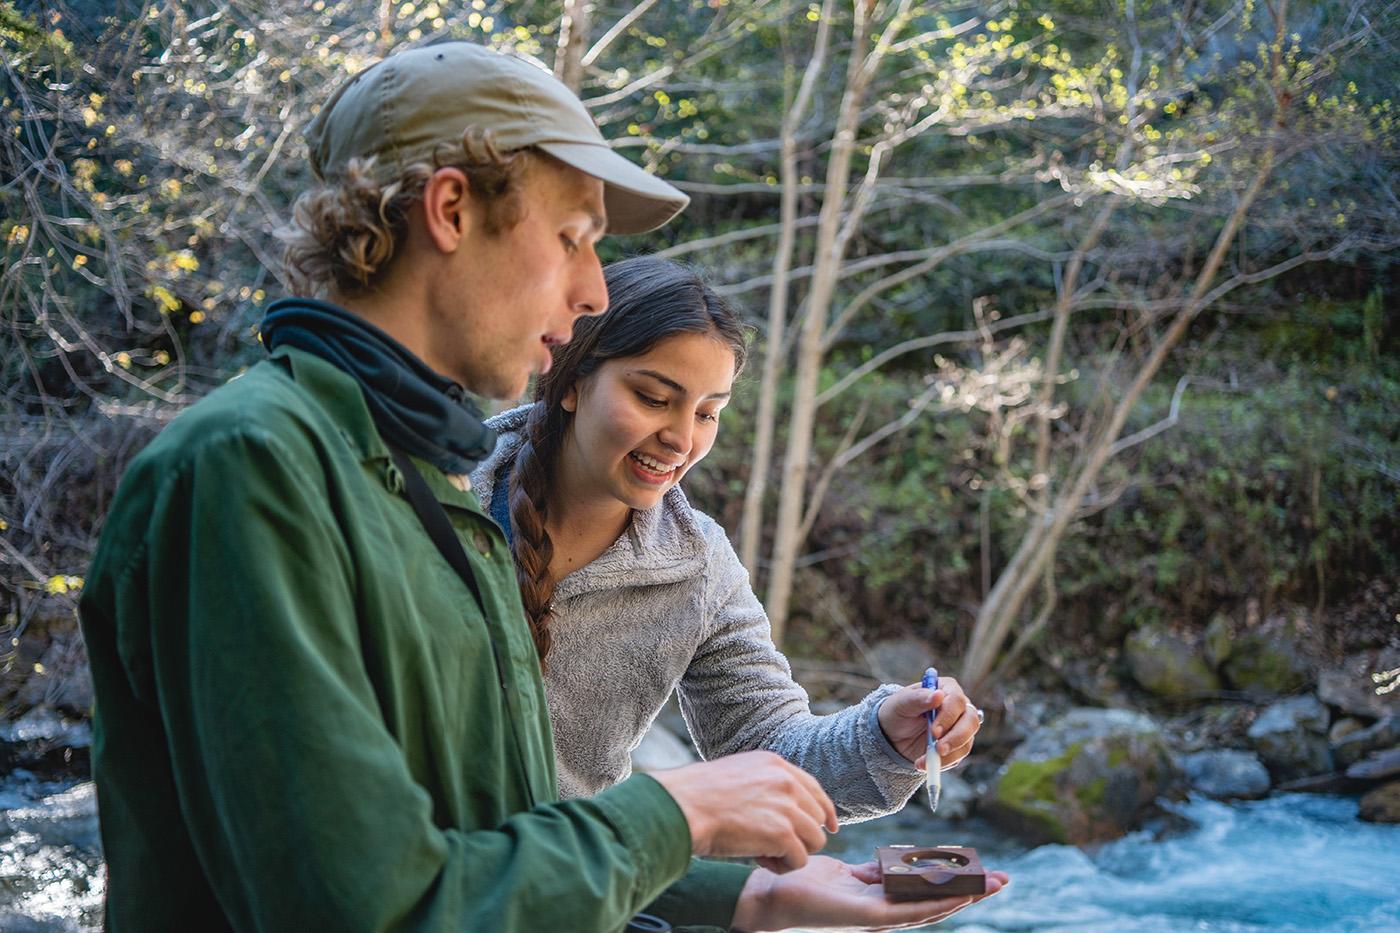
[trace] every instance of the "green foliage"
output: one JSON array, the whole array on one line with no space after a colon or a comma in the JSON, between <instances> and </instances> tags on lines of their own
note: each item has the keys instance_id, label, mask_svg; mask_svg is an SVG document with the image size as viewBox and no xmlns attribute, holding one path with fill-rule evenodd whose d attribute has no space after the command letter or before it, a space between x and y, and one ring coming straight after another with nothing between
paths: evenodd
<instances>
[{"instance_id":1,"label":"green foliage","mask_svg":"<svg viewBox=\"0 0 1400 933\"><path fill-rule=\"evenodd\" d=\"M1337 597L1371 576L1396 572L1397 384L1393 273L1351 251L1382 248L1394 229L1395 112L1383 51L1394 30L1340 58L1317 38L1346 21L1340 0L1318 5L1281 50L1291 99L1273 100L1262 77L1273 34L1257 13L1246 23L1236 3L1139 0L1131 29L1121 0L1055 0L1032 10L1013 3L989 12L915 3L906 45L879 70L859 127L855 174L869 169L885 134L921 127L886 159L867 220L852 241L836 312L860 290L915 261L907 258L1071 193L1078 197L1003 233L995 250L962 254L877 296L836 339L822 385L908 337L970 327L973 301L1006 318L1052 305L1071 250L1106 194L1122 204L1085 274L1104 304L1075 314L1068 368L1083 373L1059 390L1070 411L1056 421L1056 465L1073 458L1075 433L1123 380L1108 362L1139 359L1159 320L1141 309L1185 292L1266 142L1279 135L1290 151L1226 270L1251 273L1298 251L1350 243L1327 267L1347 289L1313 277L1256 289L1228 347L1211 346L1203 329L1185 348L1218 384L1240 369L1240 391L1192 386L1178 427L1132 452L1102 480L1123 498L1079 524L1059 553L1055 578L1065 613L1105 619L1126 613L1202 612L1240 597ZM557 2L415 2L28 4L0 0L0 42L10 67L0 77L0 365L5 446L0 528L34 569L5 564L11 589L81 572L108 489L141 439L184 405L258 357L254 323L280 287L273 230L310 179L301 132L329 88L397 47L445 38L468 38L550 59L557 36ZM778 131L815 39L805 3L657 3L622 30L586 74L583 94L624 153L693 191L693 208L658 234L604 243L605 260L775 223ZM1029 521L1031 425L1014 413L938 404L834 477L806 550L874 630L911 626L954 648L983 594L983 558L994 580ZM902 357L823 407L815 460L826 463L857 418L865 432L898 419L940 369L931 352ZM759 360L755 358L711 461L686 480L696 499L734 529L745 481ZM850 5L839 4L832 51L799 142L800 217L816 217L830 131L845 74ZM772 232L687 253L756 315L765 305L771 260ZM976 374L987 365L987 347L943 347L950 364ZM1171 388L1165 376L1129 431L1163 415ZM1043 356L1048 328L1025 330L1020 365ZM795 266L810 265L814 223L801 227ZM632 7L602 3L594 11L598 31ZM785 283L798 307L808 280L799 269Z\"/></svg>"}]
</instances>

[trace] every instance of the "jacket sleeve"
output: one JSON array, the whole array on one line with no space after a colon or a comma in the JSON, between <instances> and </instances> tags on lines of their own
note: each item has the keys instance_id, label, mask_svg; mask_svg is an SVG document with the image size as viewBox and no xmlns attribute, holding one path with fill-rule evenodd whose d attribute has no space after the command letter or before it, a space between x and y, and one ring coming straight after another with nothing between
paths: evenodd
<instances>
[{"instance_id":1,"label":"jacket sleeve","mask_svg":"<svg viewBox=\"0 0 1400 933\"><path fill-rule=\"evenodd\" d=\"M793 680L789 663L773 644L769 621L750 585L747 574L720 526L710 522L705 530L710 542L706 633L678 688L681 708L698 749L707 758L758 748L774 751L815 776L832 799L843 822L858 822L899 810L922 784L922 774L889 743L876 721L877 705L899 687L885 684L853 706L827 716L813 715L806 691Z\"/></svg>"},{"instance_id":2,"label":"jacket sleeve","mask_svg":"<svg viewBox=\"0 0 1400 933\"><path fill-rule=\"evenodd\" d=\"M154 497L143 584L152 591L149 674L165 724L181 814L218 901L237 929L436 930L616 930L688 869L690 841L683 814L661 786L643 775L589 799L544 803L497 826L446 826L400 751L376 699L372 653L363 651L356 621L357 576L336 521L336 505L280 438L246 431L201 443ZM484 780L516 781L513 769L483 761Z\"/></svg>"}]
</instances>

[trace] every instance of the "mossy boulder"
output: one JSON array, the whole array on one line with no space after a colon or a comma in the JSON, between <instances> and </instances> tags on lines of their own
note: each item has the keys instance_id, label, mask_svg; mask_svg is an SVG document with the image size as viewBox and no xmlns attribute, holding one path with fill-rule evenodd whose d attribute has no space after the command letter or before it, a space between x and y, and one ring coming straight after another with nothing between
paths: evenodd
<instances>
[{"instance_id":1,"label":"mossy boulder","mask_svg":"<svg viewBox=\"0 0 1400 933\"><path fill-rule=\"evenodd\" d=\"M1207 662L1213 667L1219 669L1231 656L1235 634L1233 623L1227 615L1218 612L1211 620L1207 626L1203 635L1203 651Z\"/></svg>"},{"instance_id":2,"label":"mossy boulder","mask_svg":"<svg viewBox=\"0 0 1400 933\"><path fill-rule=\"evenodd\" d=\"M1308 687L1312 681L1311 665L1292 637L1280 627L1269 630L1252 631L1237 635L1230 649L1229 657L1222 666L1222 671L1229 684L1235 689L1257 697L1288 695Z\"/></svg>"},{"instance_id":3,"label":"mossy boulder","mask_svg":"<svg viewBox=\"0 0 1400 933\"><path fill-rule=\"evenodd\" d=\"M1031 843L1087 844L1121 837L1157 813L1156 800L1179 793L1182 783L1163 732L1149 716L1124 710L1079 708L1048 725L1021 744L994 777L979 813Z\"/></svg>"},{"instance_id":4,"label":"mossy boulder","mask_svg":"<svg viewBox=\"0 0 1400 933\"><path fill-rule=\"evenodd\" d=\"M1124 644L1124 657L1135 680L1148 692L1167 700L1182 701L1218 692L1221 688L1221 681L1193 645L1159 625L1149 625L1130 634Z\"/></svg>"}]
</instances>

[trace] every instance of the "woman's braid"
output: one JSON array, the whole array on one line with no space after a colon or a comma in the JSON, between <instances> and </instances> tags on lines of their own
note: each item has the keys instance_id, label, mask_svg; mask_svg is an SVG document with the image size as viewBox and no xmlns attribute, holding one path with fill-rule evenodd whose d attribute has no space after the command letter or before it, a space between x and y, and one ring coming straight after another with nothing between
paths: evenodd
<instances>
[{"instance_id":1,"label":"woman's braid","mask_svg":"<svg viewBox=\"0 0 1400 933\"><path fill-rule=\"evenodd\" d=\"M546 527L548 476L564 434L563 410L538 403L529 411L524 432L524 440L516 455L509 486L509 508L513 532L512 548L522 600L542 668L547 669L546 659L552 643L549 627L552 601L556 583L549 571L553 555L553 544Z\"/></svg>"}]
</instances>

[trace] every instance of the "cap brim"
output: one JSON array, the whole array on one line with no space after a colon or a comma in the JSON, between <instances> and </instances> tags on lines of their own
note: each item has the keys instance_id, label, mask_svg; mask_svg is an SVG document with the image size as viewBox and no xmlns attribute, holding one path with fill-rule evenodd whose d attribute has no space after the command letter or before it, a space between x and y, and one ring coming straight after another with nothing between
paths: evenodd
<instances>
[{"instance_id":1,"label":"cap brim","mask_svg":"<svg viewBox=\"0 0 1400 933\"><path fill-rule=\"evenodd\" d=\"M647 232L663 225L683 210L689 202L689 197L663 180L645 171L607 146L582 143L564 143L549 142L537 144L538 148L563 162L604 182L604 194L609 233L630 234Z\"/></svg>"}]
</instances>

